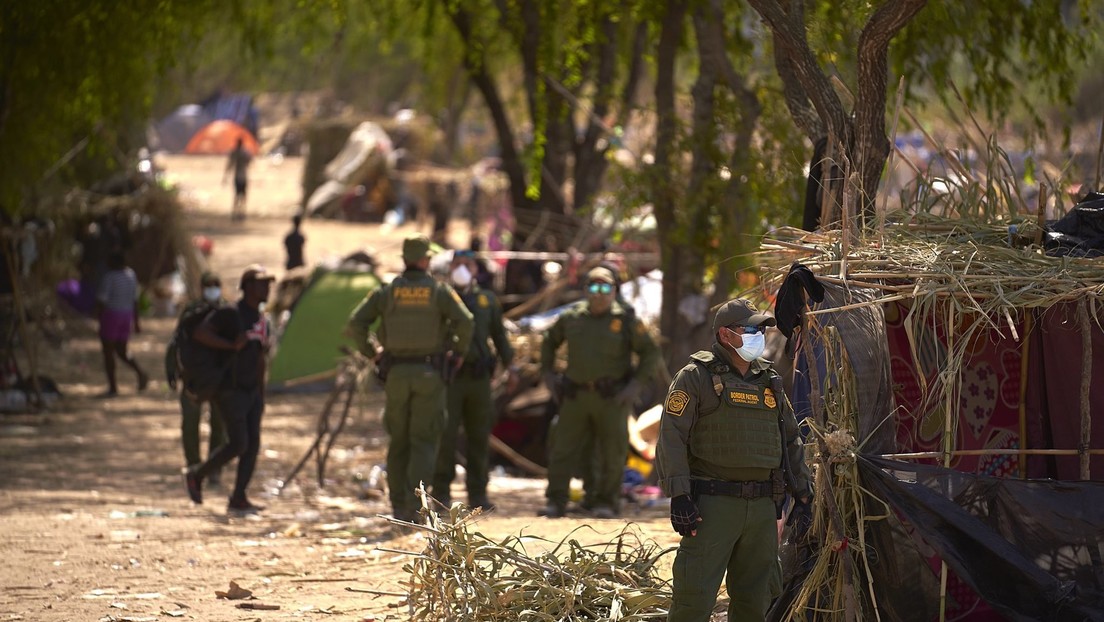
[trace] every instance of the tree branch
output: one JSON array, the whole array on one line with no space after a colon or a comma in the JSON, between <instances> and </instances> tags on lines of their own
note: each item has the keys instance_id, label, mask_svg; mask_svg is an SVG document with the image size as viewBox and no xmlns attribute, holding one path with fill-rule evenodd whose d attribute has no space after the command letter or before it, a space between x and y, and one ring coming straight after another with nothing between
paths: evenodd
<instances>
[{"instance_id":1,"label":"tree branch","mask_svg":"<svg viewBox=\"0 0 1104 622\"><path fill-rule=\"evenodd\" d=\"M801 0L794 0L787 11L778 0L749 0L749 4L760 14L772 30L776 52L785 54L792 62L793 75L798 81L829 132L834 131L840 138L847 135L847 115L827 76L821 69L808 43Z\"/></svg>"}]
</instances>

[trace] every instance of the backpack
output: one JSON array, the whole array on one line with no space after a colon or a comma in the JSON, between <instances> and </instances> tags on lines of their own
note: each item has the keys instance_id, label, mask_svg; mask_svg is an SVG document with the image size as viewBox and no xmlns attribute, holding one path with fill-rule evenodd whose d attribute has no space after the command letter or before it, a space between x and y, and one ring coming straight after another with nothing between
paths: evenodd
<instances>
[{"instance_id":1,"label":"backpack","mask_svg":"<svg viewBox=\"0 0 1104 622\"><path fill-rule=\"evenodd\" d=\"M198 402L211 400L222 383L236 356L225 351L212 349L194 339L193 334L196 328L223 307L216 305L202 305L188 311L180 318L174 338L176 341L178 366L183 384L184 391Z\"/></svg>"}]
</instances>

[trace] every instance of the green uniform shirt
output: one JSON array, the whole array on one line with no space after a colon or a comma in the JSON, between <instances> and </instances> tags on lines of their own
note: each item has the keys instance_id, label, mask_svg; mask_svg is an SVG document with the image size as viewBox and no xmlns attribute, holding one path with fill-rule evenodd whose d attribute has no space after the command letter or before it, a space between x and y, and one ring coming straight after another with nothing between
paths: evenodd
<instances>
[{"instance_id":1,"label":"green uniform shirt","mask_svg":"<svg viewBox=\"0 0 1104 622\"><path fill-rule=\"evenodd\" d=\"M691 493L691 479L717 479L733 481L764 480L769 479L769 469L751 468L735 473L730 469L714 464L700 456L693 455L691 448L695 425L702 415L721 407L720 398L715 391L713 374L703 365L692 361L676 374L670 386L661 418L656 458L659 483L665 494L672 497ZM730 371L722 376L735 375L737 380L771 390L772 399L776 401L779 415L782 419L784 438L783 450L787 452L791 475L787 482L792 494L799 498L810 493L810 473L805 461L803 445L792 407L780 388L772 379L777 377L768 360L760 359L752 362L746 374L739 376L739 371L730 365ZM731 355L721 346L715 343L711 350L714 356L725 362L731 362ZM736 447L731 450L738 453L742 448Z\"/></svg>"},{"instance_id":2,"label":"green uniform shirt","mask_svg":"<svg viewBox=\"0 0 1104 622\"><path fill-rule=\"evenodd\" d=\"M383 348L399 356L433 354L449 350L466 353L471 345L473 330L473 317L453 289L418 269L408 269L390 284L378 289L364 299L353 311L348 324L349 332L360 352L371 358L377 354L377 348L368 338L372 324L378 319L383 319L377 337ZM442 336L441 343L425 345L425 337L436 331ZM396 298L394 289L401 287L406 293ZM398 314L396 321L389 323L387 314ZM401 326L389 335L387 325Z\"/></svg>"},{"instance_id":3,"label":"green uniform shirt","mask_svg":"<svg viewBox=\"0 0 1104 622\"><path fill-rule=\"evenodd\" d=\"M541 369L546 372L553 369L556 351L565 341L568 347L566 377L575 382L586 383L602 378L621 379L632 370L631 354L636 352L640 361L632 377L644 384L653 373L660 356L658 348L642 322L614 300L609 313L595 316L589 310L588 302L584 300L562 313L544 336L541 349Z\"/></svg>"},{"instance_id":4,"label":"green uniform shirt","mask_svg":"<svg viewBox=\"0 0 1104 622\"><path fill-rule=\"evenodd\" d=\"M493 361L494 356L488 344L488 339L492 341L503 366L508 367L513 361L514 351L507 337L503 319L502 306L493 292L474 286L467 291L460 293L460 297L474 318L474 328L472 341L465 358L465 364L474 364L480 360Z\"/></svg>"}]
</instances>

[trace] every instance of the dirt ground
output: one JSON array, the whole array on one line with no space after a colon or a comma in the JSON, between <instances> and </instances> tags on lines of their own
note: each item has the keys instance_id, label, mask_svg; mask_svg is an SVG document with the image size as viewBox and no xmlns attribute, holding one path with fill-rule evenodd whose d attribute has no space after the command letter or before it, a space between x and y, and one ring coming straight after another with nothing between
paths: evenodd
<instances>
[{"instance_id":1,"label":"dirt ground","mask_svg":"<svg viewBox=\"0 0 1104 622\"><path fill-rule=\"evenodd\" d=\"M377 516L390 510L384 499L363 498L362 481L384 459L386 437L379 423L380 393L375 393L360 408L333 448L324 489L316 485L311 465L277 496L278 485L309 447L326 394L271 394L264 418L261 455L249 494L267 510L251 518L226 515L226 488L205 490L206 504L197 507L187 499L182 481L178 402L163 380L162 352L175 320L149 317L131 344L139 362L156 379L139 395L130 369L120 369L120 397L108 400L94 397L106 387L93 324L75 330L60 349L39 348L42 372L59 382L64 398L43 414L0 414L0 596L0 620L66 621L241 620L402 620L410 617L399 596L355 592L348 589L401 593L408 557L384 550L421 551L424 537L401 533ZM254 167L248 219L243 225L229 222L230 187L219 185L223 158L175 157L161 162L185 191L191 227L215 241L211 261L232 297L243 266L260 261L280 272L283 260L282 238L297 204L301 160L261 161ZM554 521L534 516L543 503L544 480L492 475L489 493L499 508L479 521L477 530L497 540L524 532L558 541L581 525L591 526L573 535L583 542L608 542L630 521L665 548L676 543L663 506L629 506L620 520L590 521L582 516ZM401 239L415 229L309 220L304 227L308 263L369 247L377 251L387 267L396 268ZM253 593L255 601L227 600L215 596L233 581ZM241 603L277 606L275 610L245 610ZM465 499L461 480L454 485L453 498ZM458 228L450 233L464 243L466 232Z\"/></svg>"}]
</instances>

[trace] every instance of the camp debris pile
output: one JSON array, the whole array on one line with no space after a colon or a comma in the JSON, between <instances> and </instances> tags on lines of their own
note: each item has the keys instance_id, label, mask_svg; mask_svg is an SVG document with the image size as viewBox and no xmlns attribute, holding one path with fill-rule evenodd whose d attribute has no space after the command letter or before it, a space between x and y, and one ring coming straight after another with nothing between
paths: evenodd
<instances>
[{"instance_id":1,"label":"camp debris pile","mask_svg":"<svg viewBox=\"0 0 1104 622\"><path fill-rule=\"evenodd\" d=\"M428 545L403 569L408 573L407 602L413 620L474 620L478 621L567 620L637 621L665 619L671 598L669 587L657 578L655 570L658 559L668 550L660 550L654 542L646 541L629 525L611 542L594 545L581 545L574 532L558 543L536 536L508 536L499 543L471 529L481 515L458 503L440 512L422 509L423 524L416 526L428 537ZM525 545L541 549L540 553L530 554Z\"/></svg>"}]
</instances>

